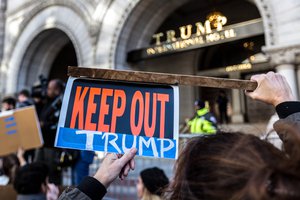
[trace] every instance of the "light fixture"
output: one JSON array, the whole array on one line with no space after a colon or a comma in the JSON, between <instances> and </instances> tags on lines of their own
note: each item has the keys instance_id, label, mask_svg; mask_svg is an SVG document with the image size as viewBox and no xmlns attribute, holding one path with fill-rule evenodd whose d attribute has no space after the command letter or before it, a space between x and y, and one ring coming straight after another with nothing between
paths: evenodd
<instances>
[{"instance_id":1,"label":"light fixture","mask_svg":"<svg viewBox=\"0 0 300 200\"><path fill-rule=\"evenodd\" d=\"M227 23L227 19L222 13L217 11L214 11L212 12L207 15L207 19L210 23L212 27L212 28L216 28L218 31L222 30L222 26L226 24Z\"/></svg>"},{"instance_id":2,"label":"light fixture","mask_svg":"<svg viewBox=\"0 0 300 200\"><path fill-rule=\"evenodd\" d=\"M252 51L253 49L254 51L254 45L255 45L253 41L249 42L244 42L243 45L244 48Z\"/></svg>"}]
</instances>

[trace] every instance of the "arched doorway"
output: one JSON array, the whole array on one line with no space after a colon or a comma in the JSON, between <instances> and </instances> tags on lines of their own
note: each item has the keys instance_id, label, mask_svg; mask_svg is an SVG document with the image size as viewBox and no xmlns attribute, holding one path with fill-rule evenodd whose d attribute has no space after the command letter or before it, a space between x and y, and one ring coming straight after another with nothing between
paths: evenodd
<instances>
[{"instance_id":1,"label":"arched doorway","mask_svg":"<svg viewBox=\"0 0 300 200\"><path fill-rule=\"evenodd\" d=\"M70 40L65 46L61 48L52 64L50 72L48 77L50 81L50 79L53 79L58 78L64 81L67 81L67 66L77 66L77 62L76 53L73 45Z\"/></svg>"},{"instance_id":2,"label":"arched doorway","mask_svg":"<svg viewBox=\"0 0 300 200\"><path fill-rule=\"evenodd\" d=\"M152 19L149 19L149 23L145 21L136 19L134 33L130 34L128 44L124 44L127 28L124 28L121 39L119 41L120 47L116 54L117 67L122 66L121 53L128 53L127 61L123 66L140 70L176 73L206 75L211 76L243 79L255 71L261 72L271 67L266 63L267 66L260 67L255 66L249 70L228 72L225 69L226 67L240 64L247 59L255 59L254 55L261 52L261 48L265 45L265 35L259 11L253 0L221 0L205 1L191 0L178 2L175 0L171 2L173 6L170 12L166 15L160 11L165 9L165 5L152 11L153 18L159 18L159 25L155 24L156 30L151 29L148 25L152 23ZM177 36L176 38L181 35L180 27L185 27L186 32L188 25L194 26L191 29L194 34L196 31L195 23L200 22L204 23L207 19L208 15L214 12L221 12L227 19L226 27L235 27L239 24L247 25L251 21L257 23L258 32L229 40L204 46L197 48L190 48L186 50L179 50L173 53L163 54L150 58L142 55L145 51L141 51L155 45L157 41L153 36L157 33L163 33L159 40L168 43L168 30L174 30L173 34ZM189 87L181 89L180 104L180 119L181 121L193 114L193 101L198 98L210 101L213 108L218 91L210 88L196 88ZM242 91L228 91L232 103L235 107L233 111L236 116L233 121L240 122L249 117L246 112L248 112L245 97ZM129 16L127 25L133 25ZM261 116L261 120L267 118L267 116ZM151 10L152 6L150 4L147 8ZM250 30L246 28L242 31L246 32ZM266 109L268 115L270 115L270 110ZM145 59L135 59L139 56ZM145 33L147 29L150 33ZM125 48L128 52L123 52ZM147 10L147 13L151 11Z\"/></svg>"},{"instance_id":3,"label":"arched doorway","mask_svg":"<svg viewBox=\"0 0 300 200\"><path fill-rule=\"evenodd\" d=\"M19 90L23 88L30 88L39 80L39 76L42 75L46 78L50 79L57 78L67 81L67 66L74 65L72 66L77 66L77 58L75 49L69 37L62 31L58 29L50 29L42 32L35 37L28 47L26 52L23 57L18 75L18 85L17 89Z\"/></svg>"}]
</instances>

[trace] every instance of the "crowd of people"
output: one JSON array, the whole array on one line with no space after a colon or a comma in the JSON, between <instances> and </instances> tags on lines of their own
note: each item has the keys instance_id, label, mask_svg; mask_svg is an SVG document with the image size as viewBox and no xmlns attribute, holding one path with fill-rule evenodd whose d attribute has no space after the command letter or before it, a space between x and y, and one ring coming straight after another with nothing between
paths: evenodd
<instances>
[{"instance_id":1,"label":"crowd of people","mask_svg":"<svg viewBox=\"0 0 300 200\"><path fill-rule=\"evenodd\" d=\"M46 91L42 91L42 87L31 92L25 89L18 92L17 96L8 96L3 98L1 102L1 110L2 112L29 106L35 106L41 128L44 143L41 148L23 151L21 146L17 152L0 158L0 185L14 184L15 188L18 193L22 191L22 194L28 194L32 189L31 187L27 192L20 189L21 186L27 190L25 185L30 184L34 187L34 184L46 183L45 180L47 180L47 187L52 188L52 191L57 191L57 186L62 185L62 171L64 167L72 167L72 184L75 185L79 183L83 178L89 174L89 165L93 162L94 152L60 149L54 147L55 136L61 107L64 90L64 84L60 79L55 79L49 81L44 89ZM39 169L41 172L31 172L35 169ZM43 179L45 172L47 172L47 179ZM26 165L26 169L22 168ZM47 170L40 170L46 168Z\"/></svg>"},{"instance_id":2,"label":"crowd of people","mask_svg":"<svg viewBox=\"0 0 300 200\"><path fill-rule=\"evenodd\" d=\"M246 95L253 99L273 105L280 119L274 123L274 129L282 140L284 148L280 150L268 142L250 134L230 132L223 132L215 128L216 119L209 112L202 101L195 102L197 116L189 121L192 128L197 129L199 116L209 121L201 124L207 130L207 134L190 139L181 152L174 168L174 177L171 181L160 168L154 167L141 171L136 188L138 198L143 200L178 199L188 200L193 199L251 199L255 200L268 199L288 200L300 199L300 193L298 188L300 184L300 102L294 97L288 84L283 76L273 72L252 76L250 80L257 81L258 87L253 91L246 91ZM58 120L60 107L57 102L63 93L63 83L57 80L53 80L48 83L47 98L39 113L45 143L44 147L36 151L35 156L24 159L22 148L15 154L9 155L2 158L2 168L7 179L1 180L7 184L11 183L19 195L17 199L31 199L27 197L38 199L58 199L58 191L54 184L61 184L59 176L59 168L52 168L56 160L50 160L62 151L53 147L56 125L50 123ZM94 155L93 153L81 152L75 156L82 163L77 165L79 173L74 178L74 187L69 187L59 196L59 200L68 199L102 199L105 195L110 184L118 177L122 180L126 178L131 170L135 169L134 158L137 152L137 148L132 148L123 155L107 153L95 175L83 177L85 167L90 163ZM26 92L22 92L22 96L17 104L13 98L5 98L2 102L2 109L14 109L16 105L31 105L35 101L31 101ZM226 113L222 120L227 121Z\"/></svg>"}]
</instances>

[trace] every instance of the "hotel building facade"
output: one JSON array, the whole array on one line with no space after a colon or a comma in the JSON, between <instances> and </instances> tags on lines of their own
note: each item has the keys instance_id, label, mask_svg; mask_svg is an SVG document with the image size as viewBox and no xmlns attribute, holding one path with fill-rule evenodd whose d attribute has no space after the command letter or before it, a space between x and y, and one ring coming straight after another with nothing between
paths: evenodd
<instances>
[{"instance_id":1,"label":"hotel building facade","mask_svg":"<svg viewBox=\"0 0 300 200\"><path fill-rule=\"evenodd\" d=\"M49 79L56 78L67 80L67 66L76 66L160 72L209 76L226 78L249 79L253 74L274 71L284 75L287 79L294 93L298 98L300 81L300 25L298 21L300 17L300 1L296 0L178 0L159 1L154 0L10 0L0 0L0 97L13 94L24 88L31 88L42 74ZM225 91L229 99L231 121L235 123L267 121L274 111L270 106L252 100L245 96L243 91L226 89ZM180 86L180 122L193 114L193 100L200 98L209 102L210 108L214 111L217 95L220 89L204 88L188 86Z\"/></svg>"}]
</instances>

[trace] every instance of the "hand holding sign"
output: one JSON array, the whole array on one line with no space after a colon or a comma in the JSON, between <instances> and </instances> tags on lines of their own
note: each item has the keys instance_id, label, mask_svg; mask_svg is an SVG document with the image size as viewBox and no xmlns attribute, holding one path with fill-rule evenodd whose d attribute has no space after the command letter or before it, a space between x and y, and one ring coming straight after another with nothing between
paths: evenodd
<instances>
[{"instance_id":1,"label":"hand holding sign","mask_svg":"<svg viewBox=\"0 0 300 200\"><path fill-rule=\"evenodd\" d=\"M296 101L296 98L293 96L292 91L286 80L284 76L280 75L279 73L269 72L266 74L261 74L255 75L251 77L251 80L255 81L258 83L258 87L252 92L246 92L247 95L253 99L259 100L275 106L285 101Z\"/></svg>"},{"instance_id":2,"label":"hand holding sign","mask_svg":"<svg viewBox=\"0 0 300 200\"><path fill-rule=\"evenodd\" d=\"M107 154L100 167L94 176L94 178L95 178L99 181L107 188L110 184L112 182L119 176L122 181L128 174L130 170L134 170L135 167L134 160L133 160L137 150L136 148L132 148L132 149L119 158L118 155L114 154L111 153Z\"/></svg>"}]
</instances>

